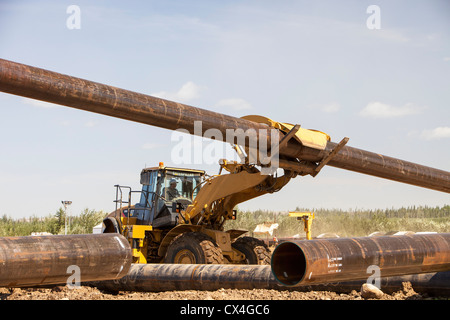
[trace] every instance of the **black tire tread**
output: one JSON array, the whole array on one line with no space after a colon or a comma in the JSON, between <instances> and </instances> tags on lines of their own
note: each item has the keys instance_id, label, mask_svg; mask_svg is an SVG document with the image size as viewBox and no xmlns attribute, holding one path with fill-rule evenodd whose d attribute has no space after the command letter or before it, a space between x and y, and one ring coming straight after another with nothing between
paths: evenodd
<instances>
[{"instance_id":1,"label":"black tire tread","mask_svg":"<svg viewBox=\"0 0 450 320\"><path fill-rule=\"evenodd\" d=\"M187 232L181 234L174 238L169 246L175 245L183 247L184 242L189 244L196 243L200 246L204 256L206 264L222 264L224 258L221 250L214 241L213 239L205 234L197 232Z\"/></svg>"},{"instance_id":2,"label":"black tire tread","mask_svg":"<svg viewBox=\"0 0 450 320\"><path fill-rule=\"evenodd\" d=\"M271 253L267 245L262 240L247 236L243 237L239 237L233 242L232 246L241 251L239 248L246 248L254 253L257 260L257 265L270 265L271 261Z\"/></svg>"}]
</instances>

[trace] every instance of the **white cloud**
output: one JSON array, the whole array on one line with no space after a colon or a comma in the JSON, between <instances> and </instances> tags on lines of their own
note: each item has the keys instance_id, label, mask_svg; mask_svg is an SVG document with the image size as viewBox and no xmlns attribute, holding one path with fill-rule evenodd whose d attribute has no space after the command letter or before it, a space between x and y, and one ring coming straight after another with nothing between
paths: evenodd
<instances>
[{"instance_id":1,"label":"white cloud","mask_svg":"<svg viewBox=\"0 0 450 320\"><path fill-rule=\"evenodd\" d=\"M26 98L22 98L22 102L27 103L25 104L31 105L36 107L45 108L55 108L62 107L59 105L50 103L38 100Z\"/></svg>"},{"instance_id":2,"label":"white cloud","mask_svg":"<svg viewBox=\"0 0 450 320\"><path fill-rule=\"evenodd\" d=\"M450 61L450 57L445 57L444 56L443 61L446 62Z\"/></svg>"},{"instance_id":3,"label":"white cloud","mask_svg":"<svg viewBox=\"0 0 450 320\"><path fill-rule=\"evenodd\" d=\"M243 99L237 98L232 98L228 99L223 99L221 100L217 103L215 105L216 108L230 108L234 110L243 110L252 109L252 108L251 104Z\"/></svg>"},{"instance_id":4,"label":"white cloud","mask_svg":"<svg viewBox=\"0 0 450 320\"><path fill-rule=\"evenodd\" d=\"M151 94L153 96L169 100L172 100L176 102L187 102L195 99L200 97L200 92L206 88L198 85L191 81L186 82L188 83L183 84L181 88L176 92L171 92L163 91Z\"/></svg>"},{"instance_id":5,"label":"white cloud","mask_svg":"<svg viewBox=\"0 0 450 320\"><path fill-rule=\"evenodd\" d=\"M399 107L393 106L379 102L370 102L365 108L361 110L359 114L364 117L379 118L391 118L400 117L417 114L421 113L421 108L409 103L403 106Z\"/></svg>"},{"instance_id":6,"label":"white cloud","mask_svg":"<svg viewBox=\"0 0 450 320\"><path fill-rule=\"evenodd\" d=\"M422 139L429 140L435 140L445 138L450 138L450 127L436 127L436 128L429 130L423 130L420 136Z\"/></svg>"}]
</instances>

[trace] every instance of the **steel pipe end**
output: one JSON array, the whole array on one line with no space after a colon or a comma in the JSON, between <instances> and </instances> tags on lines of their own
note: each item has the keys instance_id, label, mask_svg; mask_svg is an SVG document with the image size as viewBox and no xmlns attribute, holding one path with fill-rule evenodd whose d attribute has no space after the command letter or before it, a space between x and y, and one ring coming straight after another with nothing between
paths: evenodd
<instances>
[{"instance_id":1,"label":"steel pipe end","mask_svg":"<svg viewBox=\"0 0 450 320\"><path fill-rule=\"evenodd\" d=\"M284 242L277 246L272 254L271 265L272 272L276 280L284 286L296 286L304 279L307 264L305 255L302 249L294 243L290 242Z\"/></svg>"}]
</instances>

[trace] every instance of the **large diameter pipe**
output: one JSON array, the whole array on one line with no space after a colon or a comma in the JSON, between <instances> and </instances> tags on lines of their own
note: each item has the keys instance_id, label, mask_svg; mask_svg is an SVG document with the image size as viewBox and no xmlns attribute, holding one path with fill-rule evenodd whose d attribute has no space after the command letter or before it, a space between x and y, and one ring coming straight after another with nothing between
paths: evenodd
<instances>
[{"instance_id":1,"label":"large diameter pipe","mask_svg":"<svg viewBox=\"0 0 450 320\"><path fill-rule=\"evenodd\" d=\"M113 291L134 291L155 292L179 290L217 290L221 288L230 289L275 289L281 287L274 279L271 272L270 266L262 265L236 265L226 264L224 265L212 264L133 264L126 276L116 280L94 282L90 283L101 289Z\"/></svg>"},{"instance_id":2,"label":"large diameter pipe","mask_svg":"<svg viewBox=\"0 0 450 320\"><path fill-rule=\"evenodd\" d=\"M409 282L415 292L435 296L450 296L450 271L444 271L442 272L427 273L385 277L381 277L379 280L380 289L385 293L393 293L402 290L404 282ZM308 290L325 291L330 291L342 293L348 293L353 290L360 291L362 284L367 283L367 279L360 279L362 280L344 281L344 282L320 284L306 285L298 287L288 287L292 289L304 291ZM368 283L374 283L371 279Z\"/></svg>"},{"instance_id":3,"label":"large diameter pipe","mask_svg":"<svg viewBox=\"0 0 450 320\"><path fill-rule=\"evenodd\" d=\"M288 286L294 286L335 282L363 279L367 279L371 272L380 271L380 277L437 272L450 270L450 233L443 233L439 234L422 234L395 236L367 237L330 239L320 239L285 242L276 247L273 253L271 263L272 271L276 279L282 284Z\"/></svg>"},{"instance_id":4,"label":"large diameter pipe","mask_svg":"<svg viewBox=\"0 0 450 320\"><path fill-rule=\"evenodd\" d=\"M0 91L26 97L128 120L172 130L181 129L188 130L191 134L204 134L207 129L218 129L222 134L222 139L226 138L227 130L241 129L245 132L249 130L253 130L267 141L267 145L271 145L271 136L267 134L267 126L250 121L171 101L150 96L54 72L6 60L0 58ZM344 146L327 164L331 166L431 189L450 193L450 172L436 169L355 148ZM319 162L325 158L338 144L329 141L324 151L304 146L294 139L290 139L284 148L280 149L280 156L289 159L295 159ZM196 133L194 121L201 121L201 129ZM284 134L279 131L274 138L280 142Z\"/></svg>"},{"instance_id":5,"label":"large diameter pipe","mask_svg":"<svg viewBox=\"0 0 450 320\"><path fill-rule=\"evenodd\" d=\"M296 287L287 287L280 284L273 276L270 265L217 265L161 264L132 264L127 275L117 280L109 280L84 283L84 285L94 286L102 290L113 292L123 291L146 292L161 292L179 290L202 290L215 291L221 289L262 289L308 291L331 291L343 293L348 293L353 290L360 291L362 284L366 283L367 279L333 283L307 285ZM443 272L387 277L380 278L380 289L386 293L390 293L401 290L403 282L410 282L415 292L439 296L450 296L450 271Z\"/></svg>"},{"instance_id":6,"label":"large diameter pipe","mask_svg":"<svg viewBox=\"0 0 450 320\"><path fill-rule=\"evenodd\" d=\"M328 164L328 165L339 168L373 176L422 187L444 192L450 193L450 172L421 165L411 162L355 148L348 146L344 146ZM328 142L325 152L331 152L336 143Z\"/></svg>"},{"instance_id":7,"label":"large diameter pipe","mask_svg":"<svg viewBox=\"0 0 450 320\"><path fill-rule=\"evenodd\" d=\"M69 284L76 285L77 282L116 279L125 276L130 269L132 257L131 248L127 240L121 234L101 234L87 235L64 235L42 236L6 237L0 237L0 287L20 287L53 284Z\"/></svg>"}]
</instances>

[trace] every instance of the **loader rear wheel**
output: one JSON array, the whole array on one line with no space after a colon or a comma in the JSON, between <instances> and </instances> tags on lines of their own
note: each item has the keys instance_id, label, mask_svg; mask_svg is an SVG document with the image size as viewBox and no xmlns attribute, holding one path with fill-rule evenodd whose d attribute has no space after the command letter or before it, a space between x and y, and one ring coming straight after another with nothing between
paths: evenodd
<instances>
[{"instance_id":1,"label":"loader rear wheel","mask_svg":"<svg viewBox=\"0 0 450 320\"><path fill-rule=\"evenodd\" d=\"M223 263L223 255L221 250L217 245L212 238L204 234L196 232L187 232L189 233L184 233L178 236L172 241L168 247L164 261L165 263L188 264L219 264Z\"/></svg>"},{"instance_id":2,"label":"loader rear wheel","mask_svg":"<svg viewBox=\"0 0 450 320\"><path fill-rule=\"evenodd\" d=\"M246 258L243 263L246 264L269 265L271 261L271 253L264 241L251 237L239 237L232 243L232 247L238 250L244 254Z\"/></svg>"}]
</instances>

